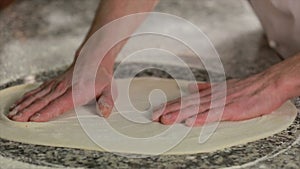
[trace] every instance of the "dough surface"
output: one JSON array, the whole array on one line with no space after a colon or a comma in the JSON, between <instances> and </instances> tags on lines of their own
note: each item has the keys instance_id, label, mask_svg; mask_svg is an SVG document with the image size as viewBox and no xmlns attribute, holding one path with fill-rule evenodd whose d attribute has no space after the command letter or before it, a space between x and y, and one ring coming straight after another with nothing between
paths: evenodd
<instances>
[{"instance_id":1,"label":"dough surface","mask_svg":"<svg viewBox=\"0 0 300 169\"><path fill-rule=\"evenodd\" d=\"M121 114L114 111L107 121L114 130L124 135L135 138L144 138L157 136L157 139L161 141L157 146L153 146L152 141L141 143L137 141L136 143L127 143L110 136L110 132L103 128L98 129L100 141L102 138L105 146L105 140L111 147L102 149L86 135L86 128L82 128L74 111L68 112L50 122L40 123L25 122L25 123L11 121L6 116L10 105L11 105L27 91L37 87L37 84L23 85L13 87L0 91L0 137L4 139L25 143L50 146L76 148L124 153L151 154L156 154L160 146L166 144L166 139L178 138L176 136L190 128L182 124L173 125L173 132L166 132L171 126L166 126L156 123L150 121L151 112L149 111L150 103L156 105L164 101L165 96L168 100L176 98L180 96L180 91L178 86L174 80L154 78L136 78L131 83L129 90L130 99L135 108L145 112L135 120L140 120L144 123L138 123L130 121L125 118ZM297 110L291 102L287 102L279 108L279 109L268 115L249 120L237 122L221 122L218 126L216 130L206 142L200 144L198 141L200 132L203 127L198 127L192 128L188 134L177 145L163 154L188 154L213 151L236 145L245 143L267 137L286 129L294 120L297 114ZM95 105L90 105L81 107L75 110L85 112L85 115L76 114L84 119L80 122L90 121L99 126L103 124L104 118L97 116ZM116 79L118 91L124 91L124 85L129 79ZM134 118L137 112L125 112L126 117L130 117ZM179 85L185 89L189 82L185 81L179 81ZM129 106L123 104L121 96L116 102L120 107ZM153 94L158 94L162 96L161 99L151 100ZM163 91L165 95L161 95L162 93L155 92L151 93L154 89L159 89ZM145 148L134 148L142 145ZM187 92L184 89L183 93Z\"/></svg>"}]
</instances>

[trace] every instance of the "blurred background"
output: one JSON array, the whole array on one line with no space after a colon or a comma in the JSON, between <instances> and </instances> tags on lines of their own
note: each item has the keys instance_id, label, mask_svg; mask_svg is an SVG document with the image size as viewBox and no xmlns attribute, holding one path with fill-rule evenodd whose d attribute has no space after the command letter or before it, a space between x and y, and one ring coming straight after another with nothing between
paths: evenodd
<instances>
[{"instance_id":1,"label":"blurred background","mask_svg":"<svg viewBox=\"0 0 300 169\"><path fill-rule=\"evenodd\" d=\"M28 1L20 0L1 0L0 21L0 84L32 74L64 68L72 62L76 50L85 36L92 21L99 0L91 0L87 1L75 0L66 0L62 1L58 0L32 0ZM183 18L191 22L200 28L209 38L215 46L220 56L225 69L226 76L231 77L244 77L250 74L259 72L281 60L268 46L259 22L247 1L225 0L227 1L209 0L193 0L187 2L183 0L162 0L157 6L155 11L172 14ZM159 40L157 37L145 36L141 44L140 38L134 38L129 41L117 58L117 62L121 60L133 51L137 50L150 44L155 47L160 48ZM176 45L172 52L183 59L188 64L192 67L197 66L193 60L194 56L188 51ZM173 64L172 60L146 59L134 59L130 62L153 62L164 65ZM171 25L167 29L183 32L189 31L180 25Z\"/></svg>"}]
</instances>

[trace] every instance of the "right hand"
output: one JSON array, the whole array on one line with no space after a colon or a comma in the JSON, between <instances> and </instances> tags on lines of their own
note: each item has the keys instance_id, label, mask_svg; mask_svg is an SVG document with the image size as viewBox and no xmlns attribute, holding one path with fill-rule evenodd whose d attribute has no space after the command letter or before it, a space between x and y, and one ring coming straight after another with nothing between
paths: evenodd
<instances>
[{"instance_id":1,"label":"right hand","mask_svg":"<svg viewBox=\"0 0 300 169\"><path fill-rule=\"evenodd\" d=\"M49 81L44 83L39 87L35 89L24 94L24 96L16 102L14 106L12 106L8 115L9 118L15 121L24 122L30 121L35 122L43 122L48 121L74 108L73 100L72 95L72 79L74 66L72 65L66 72L59 76ZM112 77L112 73L106 67L100 66L97 73L95 82L93 78L85 77L79 77L84 84L85 88L84 90L80 91L80 96L82 96L76 106L84 105L90 102L93 98L92 94L89 92L95 85L95 92L97 99L97 105L100 111L100 115L106 118L109 116L114 105L112 97L111 87ZM115 87L113 87L113 91L116 91ZM81 84L73 84L76 85L83 85Z\"/></svg>"}]
</instances>

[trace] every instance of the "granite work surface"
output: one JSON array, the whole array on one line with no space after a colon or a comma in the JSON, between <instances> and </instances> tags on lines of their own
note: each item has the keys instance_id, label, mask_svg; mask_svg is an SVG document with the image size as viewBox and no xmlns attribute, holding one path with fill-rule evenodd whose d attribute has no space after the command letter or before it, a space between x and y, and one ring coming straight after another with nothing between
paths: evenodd
<instances>
[{"instance_id":1,"label":"granite work surface","mask_svg":"<svg viewBox=\"0 0 300 169\"><path fill-rule=\"evenodd\" d=\"M0 89L24 83L31 79L33 74L38 81L44 81L59 74L64 67L72 62L74 53L88 30L99 1L95 0L84 1L80 0L32 0L28 1L16 1L10 6L0 12ZM299 122L299 113L297 118L287 130L270 137L246 144L211 153L204 153L191 155L165 156L156 156L144 158L129 158L111 153L65 148L41 146L19 143L0 139L0 168L64 168L68 167L73 168L223 168L237 166L232 168L300 168L300 148L299 137L300 133ZM216 0L195 0L191 1L179 0L162 0L157 6L155 11L171 14L187 19L201 29L210 39L219 53L227 77L242 78L264 70L282 60L269 46L259 22L246 0L245 1L229 0L224 1ZM116 60L120 61L126 56L126 52L141 49L148 45L152 47L160 48L163 41L154 37L145 38L142 44L139 39L130 40ZM124 69L117 77L122 78L131 74L136 69L140 69L149 66L139 62L125 65ZM168 74L156 69L148 69L137 76L156 76L166 78L171 78ZM183 58L189 65L193 66L193 57L181 48L175 48L173 53ZM178 78L187 79L187 72L179 67L163 65L155 65L161 68L178 71ZM192 69L198 81L208 81L207 72L197 69ZM175 24L165 28L188 33L186 28L181 25ZM156 63L162 63L162 59L148 59ZM191 36L192 40L200 40L196 37ZM300 107L299 100L294 103Z\"/></svg>"},{"instance_id":2,"label":"granite work surface","mask_svg":"<svg viewBox=\"0 0 300 169\"><path fill-rule=\"evenodd\" d=\"M15 160L33 165L57 168L69 167L74 168L195 168L224 168L228 167L259 168L299 168L300 164L299 155L300 147L299 143L300 125L300 114L289 128L281 132L270 137L245 144L232 147L210 153L202 153L190 155L161 155L142 158L143 156L137 155L133 156L119 155L112 153L106 152L90 151L78 149L44 146L27 144L0 139L0 155L6 158ZM159 65L150 65L154 68L142 71L136 76L152 76L166 78L172 78L164 71L158 70L162 67ZM120 71L121 73L116 75L116 78L124 78L129 76L134 69L140 69L149 65L132 63L134 64L122 65L124 71ZM60 73L62 71L50 71L35 76L37 81L44 81ZM208 77L207 72L199 70L192 70L197 80L202 81L207 81ZM176 70L180 72L176 78L182 79L186 79L184 68L176 67L172 66L168 67L163 66L165 70ZM1 86L2 89L19 84L25 83L27 81L20 79ZM300 102L295 100L295 104L300 108Z\"/></svg>"}]
</instances>

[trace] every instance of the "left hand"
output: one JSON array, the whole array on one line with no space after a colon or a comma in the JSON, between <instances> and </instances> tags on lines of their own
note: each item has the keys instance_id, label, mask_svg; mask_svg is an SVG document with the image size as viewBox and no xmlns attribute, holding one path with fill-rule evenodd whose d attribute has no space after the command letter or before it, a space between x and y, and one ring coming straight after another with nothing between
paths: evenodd
<instances>
[{"instance_id":1,"label":"left hand","mask_svg":"<svg viewBox=\"0 0 300 169\"><path fill-rule=\"evenodd\" d=\"M245 120L261 116L269 113L281 106L284 102L288 100L284 93L279 90L279 87L276 81L277 77L269 73L264 72L242 80L231 80L227 81L227 91L226 96L222 96L222 91L216 91L217 99L211 100L212 95L211 90L212 85L218 90L219 84L202 83L198 83L197 86L190 86L189 89L192 92L200 92L196 93L200 98L200 105L199 100L194 94L168 102L163 108L160 108L153 113L152 120L154 121L158 121L163 124L167 125L175 123L185 122L186 126L200 126L205 124L208 114L211 113L218 114L222 105L218 105L219 102L225 97L224 111L221 117L217 115L207 119L207 123L215 122L220 120L223 121L238 121ZM211 101L217 102L217 107L211 107Z\"/></svg>"},{"instance_id":2,"label":"left hand","mask_svg":"<svg viewBox=\"0 0 300 169\"><path fill-rule=\"evenodd\" d=\"M92 90L89 90L94 88L97 99L97 105L99 110L99 114L104 117L108 117L110 114L114 104L112 95L113 95L112 91L116 92L115 88L111 91L112 83L112 70L109 70L108 66L100 65L96 74L95 79L91 76L80 76L81 74L78 75L80 80L73 82L73 76L74 64L72 64L66 72L59 76L46 82L36 89L28 92L11 107L10 112L8 116L11 120L21 122L45 122L50 120L72 109L76 106L86 105L95 98L94 97ZM73 95L73 88L80 86L85 86L77 93L81 95L76 104L74 104ZM88 72L82 75L89 75Z\"/></svg>"}]
</instances>

